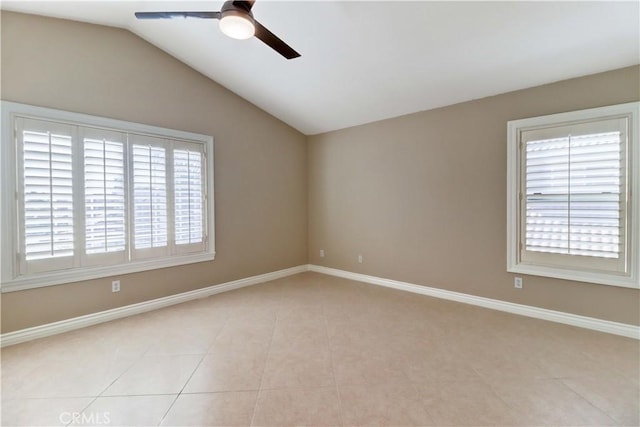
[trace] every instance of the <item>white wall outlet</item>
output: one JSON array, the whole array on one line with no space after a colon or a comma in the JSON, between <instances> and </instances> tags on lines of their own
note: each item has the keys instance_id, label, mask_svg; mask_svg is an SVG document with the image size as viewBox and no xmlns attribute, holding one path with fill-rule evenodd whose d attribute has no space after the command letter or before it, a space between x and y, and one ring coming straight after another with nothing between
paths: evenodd
<instances>
[{"instance_id":1,"label":"white wall outlet","mask_svg":"<svg viewBox=\"0 0 640 427\"><path fill-rule=\"evenodd\" d=\"M325 253L323 249L319 249L321 250L319 251L320 257L324 257L325 255Z\"/></svg>"},{"instance_id":2,"label":"white wall outlet","mask_svg":"<svg viewBox=\"0 0 640 427\"><path fill-rule=\"evenodd\" d=\"M120 290L120 280L114 280L116 281L112 281L112 292L119 292Z\"/></svg>"},{"instance_id":3,"label":"white wall outlet","mask_svg":"<svg viewBox=\"0 0 640 427\"><path fill-rule=\"evenodd\" d=\"M518 289L522 289L523 287L523 279L520 277L515 277L514 280L514 287Z\"/></svg>"},{"instance_id":4,"label":"white wall outlet","mask_svg":"<svg viewBox=\"0 0 640 427\"><path fill-rule=\"evenodd\" d=\"M360 253L358 256L358 263L363 263L363 257Z\"/></svg>"}]
</instances>

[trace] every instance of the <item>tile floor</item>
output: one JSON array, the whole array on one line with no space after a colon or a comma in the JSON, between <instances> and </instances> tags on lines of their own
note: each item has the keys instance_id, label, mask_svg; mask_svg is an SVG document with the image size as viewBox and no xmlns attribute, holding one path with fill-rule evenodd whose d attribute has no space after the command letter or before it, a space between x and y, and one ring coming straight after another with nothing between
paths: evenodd
<instances>
[{"instance_id":1,"label":"tile floor","mask_svg":"<svg viewBox=\"0 0 640 427\"><path fill-rule=\"evenodd\" d=\"M639 341L311 273L306 273L79 330L2 349L2 425L26 425L249 426L335 425L456 426L598 426L639 424Z\"/></svg>"}]
</instances>

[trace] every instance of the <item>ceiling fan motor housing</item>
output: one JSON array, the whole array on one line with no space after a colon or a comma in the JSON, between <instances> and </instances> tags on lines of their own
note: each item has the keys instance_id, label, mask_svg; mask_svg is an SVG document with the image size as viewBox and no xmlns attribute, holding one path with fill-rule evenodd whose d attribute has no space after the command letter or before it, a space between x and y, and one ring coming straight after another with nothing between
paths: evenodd
<instances>
[{"instance_id":1,"label":"ceiling fan motor housing","mask_svg":"<svg viewBox=\"0 0 640 427\"><path fill-rule=\"evenodd\" d=\"M233 38L242 40L250 38L255 35L255 21L249 8L244 7L244 3L230 1L224 2L224 4L220 12L220 17L219 26L221 31L228 36Z\"/></svg>"},{"instance_id":2,"label":"ceiling fan motor housing","mask_svg":"<svg viewBox=\"0 0 640 427\"><path fill-rule=\"evenodd\" d=\"M220 13L222 19L226 16L238 16L249 20L253 25L254 21L253 15L251 11L242 6L236 5L233 0L225 2L222 7Z\"/></svg>"}]
</instances>

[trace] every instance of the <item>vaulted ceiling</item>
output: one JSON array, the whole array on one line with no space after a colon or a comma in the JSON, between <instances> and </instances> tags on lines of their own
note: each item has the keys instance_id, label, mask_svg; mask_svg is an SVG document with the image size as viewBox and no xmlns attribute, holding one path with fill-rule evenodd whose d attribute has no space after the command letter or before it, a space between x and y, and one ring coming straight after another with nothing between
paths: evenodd
<instances>
[{"instance_id":1,"label":"vaulted ceiling","mask_svg":"<svg viewBox=\"0 0 640 427\"><path fill-rule=\"evenodd\" d=\"M305 134L315 134L551 82L633 65L640 63L640 3L636 1L622 2L444 2L280 1L258 0L253 7L254 17L303 55L289 62L255 38L244 41L231 39L219 32L217 20L184 19L140 21L134 17L134 11L219 11L222 1L4 1L2 9L119 27L129 30Z\"/></svg>"}]
</instances>

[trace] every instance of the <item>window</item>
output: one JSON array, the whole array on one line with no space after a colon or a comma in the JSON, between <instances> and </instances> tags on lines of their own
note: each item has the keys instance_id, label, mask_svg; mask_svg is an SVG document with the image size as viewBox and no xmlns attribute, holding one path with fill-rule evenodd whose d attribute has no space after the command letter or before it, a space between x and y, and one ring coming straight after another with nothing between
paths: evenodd
<instances>
[{"instance_id":1,"label":"window","mask_svg":"<svg viewBox=\"0 0 640 427\"><path fill-rule=\"evenodd\" d=\"M638 211L640 207L636 194L640 176L639 172L638 116L640 102L508 122L508 271L518 273L638 288L638 234L639 230Z\"/></svg>"},{"instance_id":2,"label":"window","mask_svg":"<svg viewBox=\"0 0 640 427\"><path fill-rule=\"evenodd\" d=\"M2 217L2 288L3 292L210 260L214 259L213 222L213 139L208 136L7 102L3 102L2 187L1 207Z\"/></svg>"}]
</instances>

